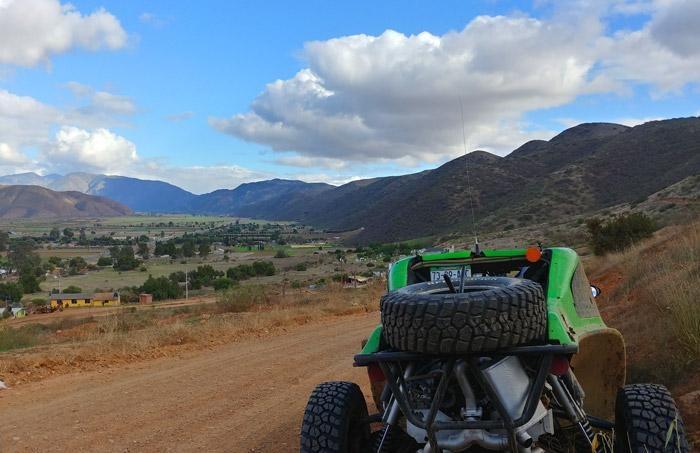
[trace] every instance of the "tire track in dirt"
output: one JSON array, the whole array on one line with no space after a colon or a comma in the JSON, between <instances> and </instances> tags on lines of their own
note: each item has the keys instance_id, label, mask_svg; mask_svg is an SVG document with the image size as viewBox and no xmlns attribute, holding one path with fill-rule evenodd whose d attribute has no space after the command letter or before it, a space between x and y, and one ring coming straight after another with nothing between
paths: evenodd
<instances>
[{"instance_id":1,"label":"tire track in dirt","mask_svg":"<svg viewBox=\"0 0 700 453\"><path fill-rule=\"evenodd\" d=\"M246 340L195 353L100 371L66 375L18 387L0 394L0 416L5 421L0 427L0 452L51 451L153 451L292 452L298 450L298 430L308 394L319 381L340 379L357 381L368 394L365 370L352 368L352 357L378 320L378 312L344 317L291 329L288 333L264 338Z\"/></svg>"}]
</instances>

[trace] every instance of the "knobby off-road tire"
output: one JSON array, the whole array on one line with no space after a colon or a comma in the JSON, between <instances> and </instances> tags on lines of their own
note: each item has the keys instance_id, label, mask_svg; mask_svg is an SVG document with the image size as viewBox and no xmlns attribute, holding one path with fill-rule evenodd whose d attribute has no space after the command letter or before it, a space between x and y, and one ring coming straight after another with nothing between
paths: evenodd
<instances>
[{"instance_id":1,"label":"knobby off-road tire","mask_svg":"<svg viewBox=\"0 0 700 453\"><path fill-rule=\"evenodd\" d=\"M321 383L312 391L305 410L301 430L301 440L300 453L362 453L366 451L370 438L370 428L366 420L368 413L364 397L361 390L355 383L339 381Z\"/></svg>"},{"instance_id":2,"label":"knobby off-road tire","mask_svg":"<svg viewBox=\"0 0 700 453\"><path fill-rule=\"evenodd\" d=\"M660 385L652 384L633 384L624 387L618 391L616 402L615 431L615 453L688 453L689 449L682 420L674 401L666 388ZM668 443L666 441L670 431L670 437Z\"/></svg>"},{"instance_id":3,"label":"knobby off-road tire","mask_svg":"<svg viewBox=\"0 0 700 453\"><path fill-rule=\"evenodd\" d=\"M523 279L503 277L476 277L465 279L464 292L450 293L446 283L421 283L410 285L387 294L381 299L381 316L384 336L390 346L399 350L430 354L447 354L485 352L521 345L538 343L545 339L547 324L546 305L542 288L538 283ZM460 282L455 282L454 287L458 287Z\"/></svg>"}]
</instances>

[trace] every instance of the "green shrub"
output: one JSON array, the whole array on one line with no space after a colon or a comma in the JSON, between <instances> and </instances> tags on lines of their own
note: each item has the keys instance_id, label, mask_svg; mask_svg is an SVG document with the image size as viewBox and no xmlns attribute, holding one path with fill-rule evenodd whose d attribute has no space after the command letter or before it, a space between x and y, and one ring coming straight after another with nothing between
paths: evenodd
<instances>
[{"instance_id":1,"label":"green shrub","mask_svg":"<svg viewBox=\"0 0 700 453\"><path fill-rule=\"evenodd\" d=\"M68 286L62 290L62 293L81 293L83 289L74 285L70 285Z\"/></svg>"},{"instance_id":2,"label":"green shrub","mask_svg":"<svg viewBox=\"0 0 700 453\"><path fill-rule=\"evenodd\" d=\"M236 282L233 280L227 277L221 277L215 280L214 280L212 285L214 289L218 291L221 290L227 289L233 286Z\"/></svg>"},{"instance_id":3,"label":"green shrub","mask_svg":"<svg viewBox=\"0 0 700 453\"><path fill-rule=\"evenodd\" d=\"M306 263L299 263L293 268L297 271L305 271L307 270L307 266Z\"/></svg>"},{"instance_id":4,"label":"green shrub","mask_svg":"<svg viewBox=\"0 0 700 453\"><path fill-rule=\"evenodd\" d=\"M143 284L140 289L141 292L152 294L154 300L174 299L181 297L183 291L179 284L164 276L155 278L149 275L148 279Z\"/></svg>"},{"instance_id":5,"label":"green shrub","mask_svg":"<svg viewBox=\"0 0 700 453\"><path fill-rule=\"evenodd\" d=\"M110 257L100 257L97 262L97 265L101 267L113 266L113 259Z\"/></svg>"},{"instance_id":6,"label":"green shrub","mask_svg":"<svg viewBox=\"0 0 700 453\"><path fill-rule=\"evenodd\" d=\"M286 258L290 256L285 250L286 249L278 249L274 256L274 258Z\"/></svg>"},{"instance_id":7,"label":"green shrub","mask_svg":"<svg viewBox=\"0 0 700 453\"><path fill-rule=\"evenodd\" d=\"M589 235L589 241L595 255L603 255L609 252L620 251L626 249L640 240L651 236L656 229L653 220L643 213L634 213L615 217L605 222L597 218L590 219L586 222Z\"/></svg>"}]
</instances>

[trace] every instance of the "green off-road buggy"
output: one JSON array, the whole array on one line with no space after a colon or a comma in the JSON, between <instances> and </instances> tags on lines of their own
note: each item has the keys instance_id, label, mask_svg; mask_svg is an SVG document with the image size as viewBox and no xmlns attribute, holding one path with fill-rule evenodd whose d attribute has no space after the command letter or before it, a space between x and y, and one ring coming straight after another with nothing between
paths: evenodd
<instances>
[{"instance_id":1,"label":"green off-road buggy","mask_svg":"<svg viewBox=\"0 0 700 453\"><path fill-rule=\"evenodd\" d=\"M578 255L568 248L493 250L481 250L425 253L401 259L391 266L388 276L388 293L381 299L381 324L370 335L361 352L354 357L355 365L367 368L377 414L370 415L361 389L352 382L328 382L318 385L311 394L301 426L301 452L384 452L391 453L487 451L526 452L625 452L644 453L689 451L682 420L667 389L655 384L625 385L625 346L621 333L604 325L593 298L601 291L590 285Z\"/></svg>"}]
</instances>

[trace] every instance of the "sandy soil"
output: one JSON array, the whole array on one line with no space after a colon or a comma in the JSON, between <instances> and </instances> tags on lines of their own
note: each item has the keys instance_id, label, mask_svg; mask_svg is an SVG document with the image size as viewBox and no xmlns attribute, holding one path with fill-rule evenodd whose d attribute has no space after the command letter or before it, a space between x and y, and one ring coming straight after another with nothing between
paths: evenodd
<instances>
[{"instance_id":1,"label":"sandy soil","mask_svg":"<svg viewBox=\"0 0 700 453\"><path fill-rule=\"evenodd\" d=\"M352 356L378 320L378 312L344 317L298 327L265 339L250 339L179 357L155 360L107 370L65 375L0 392L0 452L104 451L113 452L138 451L166 451L287 452L298 451L298 430L308 394L320 381L337 379L358 381L369 394L364 368L352 368Z\"/></svg>"}]
</instances>

